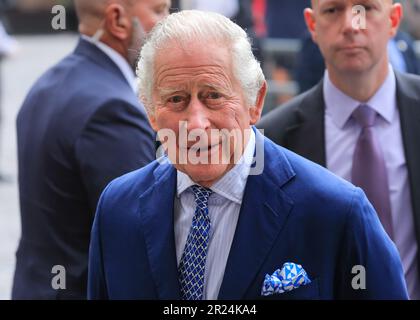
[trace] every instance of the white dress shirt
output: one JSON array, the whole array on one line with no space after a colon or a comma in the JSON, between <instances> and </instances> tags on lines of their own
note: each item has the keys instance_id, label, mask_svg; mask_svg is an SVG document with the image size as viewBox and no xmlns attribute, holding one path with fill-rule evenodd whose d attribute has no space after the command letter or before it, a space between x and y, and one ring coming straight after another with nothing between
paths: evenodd
<instances>
[{"instance_id":1,"label":"white dress shirt","mask_svg":"<svg viewBox=\"0 0 420 320\"><path fill-rule=\"evenodd\" d=\"M420 299L420 287L417 258L418 249L416 239L407 165L404 150L399 111L397 107L396 92L396 79L393 69L390 64L388 75L385 81L372 98L366 103L380 115L377 119L374 128L375 133L383 150L388 176L391 207L392 225L394 232L394 242L399 251L403 266L409 294L412 299ZM324 81L324 97L326 105L325 122L326 154L327 168L344 179L351 181L352 160L358 138L361 132L361 128L351 116L353 112L361 103L348 96L338 89L331 81L326 70Z\"/></svg>"},{"instance_id":2,"label":"white dress shirt","mask_svg":"<svg viewBox=\"0 0 420 320\"><path fill-rule=\"evenodd\" d=\"M105 44L99 41L94 41L92 38L85 35L81 35L82 39L83 39L93 44L109 57L117 66L121 71L128 83L132 88L135 93L137 93L137 79L131 67L125 58L120 54L112 48Z\"/></svg>"},{"instance_id":3,"label":"white dress shirt","mask_svg":"<svg viewBox=\"0 0 420 320\"><path fill-rule=\"evenodd\" d=\"M205 300L213 300L217 299L222 282L230 250L238 220L243 196L253 157L255 148L255 134L252 129L250 138L243 155L236 165L210 188L213 192L208 201L208 208L211 224L210 237L206 261L203 298ZM196 206L194 196L190 187L196 184L184 173L177 171L177 196L175 197L174 214L174 227L176 251L178 266L180 262L191 226Z\"/></svg>"}]
</instances>

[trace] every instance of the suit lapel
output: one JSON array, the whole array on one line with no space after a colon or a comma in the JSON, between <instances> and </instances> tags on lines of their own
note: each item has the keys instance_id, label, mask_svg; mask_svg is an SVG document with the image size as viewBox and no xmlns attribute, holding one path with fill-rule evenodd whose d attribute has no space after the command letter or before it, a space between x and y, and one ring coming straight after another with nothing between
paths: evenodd
<instances>
[{"instance_id":1,"label":"suit lapel","mask_svg":"<svg viewBox=\"0 0 420 320\"><path fill-rule=\"evenodd\" d=\"M396 72L397 82L397 103L400 111L401 125L405 154L409 175L410 188L414 214L414 219L417 237L417 241L420 247L420 161L420 150L419 146L420 136L420 99L419 86L414 86L412 82L405 76ZM420 82L417 79L417 84Z\"/></svg>"},{"instance_id":2,"label":"suit lapel","mask_svg":"<svg viewBox=\"0 0 420 320\"><path fill-rule=\"evenodd\" d=\"M145 193L140 196L140 208L142 229L144 233L152 276L157 288L158 298L163 300L174 299L180 299L180 291L179 287L175 245L174 234L174 201L176 186L176 170L169 164L162 164L156 169L154 173L156 181Z\"/></svg>"},{"instance_id":3,"label":"suit lapel","mask_svg":"<svg viewBox=\"0 0 420 320\"><path fill-rule=\"evenodd\" d=\"M304 157L321 165L326 167L326 160L325 133L324 125L325 105L323 95L323 84L322 80L315 88L311 89L303 99L301 103L295 112L298 120L296 124L286 129L285 147Z\"/></svg>"},{"instance_id":4,"label":"suit lapel","mask_svg":"<svg viewBox=\"0 0 420 320\"><path fill-rule=\"evenodd\" d=\"M80 55L86 57L95 64L100 65L103 69L108 70L114 75L118 76L120 80L124 81L127 85L131 85L127 81L124 75L121 70L111 58L106 55L103 51L93 44L86 40L81 37L77 46L73 54Z\"/></svg>"},{"instance_id":5,"label":"suit lapel","mask_svg":"<svg viewBox=\"0 0 420 320\"><path fill-rule=\"evenodd\" d=\"M257 275L282 229L292 208L293 203L279 188L294 177L294 173L286 157L270 142L264 139L261 135L257 133L257 143L264 143L264 172L260 175L250 175L247 182L238 223L228 259L222 284L218 299L242 299L250 285Z\"/></svg>"}]
</instances>

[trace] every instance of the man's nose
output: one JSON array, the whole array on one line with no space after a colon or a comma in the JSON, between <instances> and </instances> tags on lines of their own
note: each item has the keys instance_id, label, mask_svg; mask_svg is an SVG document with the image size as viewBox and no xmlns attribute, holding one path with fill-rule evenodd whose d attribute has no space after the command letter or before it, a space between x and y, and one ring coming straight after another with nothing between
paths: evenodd
<instances>
[{"instance_id":1,"label":"man's nose","mask_svg":"<svg viewBox=\"0 0 420 320\"><path fill-rule=\"evenodd\" d=\"M188 131L196 129L200 129L205 130L209 128L210 126L208 111L205 105L196 97L192 97L189 104L188 109L188 116L187 120L188 124Z\"/></svg>"},{"instance_id":2,"label":"man's nose","mask_svg":"<svg viewBox=\"0 0 420 320\"><path fill-rule=\"evenodd\" d=\"M348 6L350 7L345 10L343 17L342 25L343 31L343 33L347 34L351 34L359 32L362 23L361 19L363 19L363 16L357 15L357 12L355 11L353 6Z\"/></svg>"}]
</instances>

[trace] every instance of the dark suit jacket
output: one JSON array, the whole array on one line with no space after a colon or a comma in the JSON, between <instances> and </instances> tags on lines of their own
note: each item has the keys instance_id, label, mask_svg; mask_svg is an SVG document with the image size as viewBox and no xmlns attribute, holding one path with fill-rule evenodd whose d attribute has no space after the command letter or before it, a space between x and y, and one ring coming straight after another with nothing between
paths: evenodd
<instances>
[{"instance_id":1,"label":"dark suit jacket","mask_svg":"<svg viewBox=\"0 0 420 320\"><path fill-rule=\"evenodd\" d=\"M264 116L257 126L263 129L266 136L275 142L321 165L326 166L324 117L325 113L325 106L323 94L323 82L321 81L318 85ZM396 72L397 82L397 102L400 114L402 133L406 159L408 168L416 234L419 248L420 246L420 151L419 145L420 137L420 77Z\"/></svg>"},{"instance_id":2,"label":"dark suit jacket","mask_svg":"<svg viewBox=\"0 0 420 320\"><path fill-rule=\"evenodd\" d=\"M98 199L105 186L116 177L150 163L155 157L154 134L132 89L117 66L100 49L82 39L74 52L44 74L31 89L18 115L17 124L19 170L19 183L22 229L22 235L16 257L17 261L12 295L14 299L86 298L88 251L91 227ZM54 274L50 272L55 264L66 267L66 290L55 290L50 286Z\"/></svg>"},{"instance_id":3,"label":"dark suit jacket","mask_svg":"<svg viewBox=\"0 0 420 320\"><path fill-rule=\"evenodd\" d=\"M269 299L382 299L406 299L407 295L401 263L396 248L384 231L374 210L361 190L335 176L323 168L289 151L277 146L257 133L256 140L259 148L264 148L264 168L261 174L248 177L238 222L218 298L223 299L261 299L261 291L266 273L271 274L286 262L302 264L312 282L305 286L284 294L269 297ZM174 232L174 199L176 192L176 171L172 164L155 161L146 167L114 180L105 190L100 199L93 228L89 260L89 274L88 299L180 299ZM366 290L353 290L352 285L352 268L356 265L363 265L366 269Z\"/></svg>"}]
</instances>

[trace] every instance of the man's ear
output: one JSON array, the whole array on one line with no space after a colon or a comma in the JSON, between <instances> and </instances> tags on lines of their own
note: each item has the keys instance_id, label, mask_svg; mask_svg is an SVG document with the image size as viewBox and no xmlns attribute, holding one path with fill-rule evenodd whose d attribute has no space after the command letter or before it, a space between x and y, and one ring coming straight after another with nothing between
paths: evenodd
<instances>
[{"instance_id":1,"label":"man's ear","mask_svg":"<svg viewBox=\"0 0 420 320\"><path fill-rule=\"evenodd\" d=\"M255 125L260 119L264 104L265 98L267 91L267 83L265 80L259 91L257 97L255 106L250 107L249 111L250 115L250 123L251 125Z\"/></svg>"},{"instance_id":2,"label":"man's ear","mask_svg":"<svg viewBox=\"0 0 420 320\"><path fill-rule=\"evenodd\" d=\"M306 8L303 13L306 25L311 35L312 39L315 43L317 42L316 38L316 34L315 27L316 23L314 14L313 9L309 8Z\"/></svg>"},{"instance_id":3,"label":"man's ear","mask_svg":"<svg viewBox=\"0 0 420 320\"><path fill-rule=\"evenodd\" d=\"M147 113L150 125L151 125L152 129L156 132L160 131L159 130L156 119L155 115L150 112L152 111L148 111Z\"/></svg>"},{"instance_id":4,"label":"man's ear","mask_svg":"<svg viewBox=\"0 0 420 320\"><path fill-rule=\"evenodd\" d=\"M403 17L403 8L401 4L400 3L397 3L393 4L391 9L390 16L391 25L390 36L393 37L397 34L398 30L399 27Z\"/></svg>"},{"instance_id":5,"label":"man's ear","mask_svg":"<svg viewBox=\"0 0 420 320\"><path fill-rule=\"evenodd\" d=\"M120 40L124 40L128 39L130 35L131 21L127 15L126 16L126 11L124 7L117 3L115 3L108 6L105 12L105 29L112 35Z\"/></svg>"}]
</instances>

